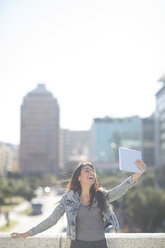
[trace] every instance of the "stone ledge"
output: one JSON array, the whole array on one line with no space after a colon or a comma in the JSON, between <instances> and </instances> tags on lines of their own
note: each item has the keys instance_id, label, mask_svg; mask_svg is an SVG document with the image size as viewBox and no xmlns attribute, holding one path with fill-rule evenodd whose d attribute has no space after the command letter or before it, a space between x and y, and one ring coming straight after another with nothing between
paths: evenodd
<instances>
[{"instance_id":1,"label":"stone ledge","mask_svg":"<svg viewBox=\"0 0 165 248\"><path fill-rule=\"evenodd\" d=\"M163 233L122 233L114 234L116 233L112 233L110 234L106 234L107 244L108 244L108 248L165 248L165 234ZM54 236L50 235L39 234L35 236L24 239L14 239L10 238L10 233L0 233L0 248L34 248L38 247L43 248L69 248L70 246L70 241L66 236L65 234L61 233L53 235Z\"/></svg>"}]
</instances>

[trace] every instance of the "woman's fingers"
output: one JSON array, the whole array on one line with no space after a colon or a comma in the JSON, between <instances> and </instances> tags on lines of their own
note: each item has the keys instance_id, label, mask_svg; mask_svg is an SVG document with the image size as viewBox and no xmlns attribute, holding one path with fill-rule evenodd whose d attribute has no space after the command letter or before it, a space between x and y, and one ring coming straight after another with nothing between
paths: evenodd
<instances>
[{"instance_id":1,"label":"woman's fingers","mask_svg":"<svg viewBox=\"0 0 165 248\"><path fill-rule=\"evenodd\" d=\"M18 233L12 233L11 236L13 238L22 238L20 237L24 238L26 236L24 234Z\"/></svg>"},{"instance_id":2,"label":"woman's fingers","mask_svg":"<svg viewBox=\"0 0 165 248\"><path fill-rule=\"evenodd\" d=\"M147 167L145 163L141 160L136 160L135 165L136 163L136 165L142 172L143 174L146 170L146 166Z\"/></svg>"},{"instance_id":3,"label":"woman's fingers","mask_svg":"<svg viewBox=\"0 0 165 248\"><path fill-rule=\"evenodd\" d=\"M18 233L11 233L11 237L14 238L16 238L18 235Z\"/></svg>"}]
</instances>

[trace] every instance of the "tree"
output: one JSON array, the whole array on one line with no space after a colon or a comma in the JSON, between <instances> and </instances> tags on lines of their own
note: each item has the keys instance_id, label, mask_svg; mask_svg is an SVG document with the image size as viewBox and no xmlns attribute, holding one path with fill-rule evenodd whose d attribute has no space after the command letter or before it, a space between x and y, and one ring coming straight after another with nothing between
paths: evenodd
<instances>
[{"instance_id":1,"label":"tree","mask_svg":"<svg viewBox=\"0 0 165 248\"><path fill-rule=\"evenodd\" d=\"M164 209L165 203L165 192L162 190L155 189L149 186L139 191L138 189L134 190L127 195L124 199L124 213L127 218L132 222L132 225L136 223L136 226L140 228L142 232L155 232L158 230L164 230L165 213Z\"/></svg>"}]
</instances>

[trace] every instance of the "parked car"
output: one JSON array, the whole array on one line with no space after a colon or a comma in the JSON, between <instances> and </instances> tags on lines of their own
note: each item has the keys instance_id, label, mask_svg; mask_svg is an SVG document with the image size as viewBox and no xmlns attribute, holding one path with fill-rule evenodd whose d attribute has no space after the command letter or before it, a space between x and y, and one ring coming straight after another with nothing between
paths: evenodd
<instances>
[{"instance_id":1,"label":"parked car","mask_svg":"<svg viewBox=\"0 0 165 248\"><path fill-rule=\"evenodd\" d=\"M32 215L39 215L43 213L43 204L40 200L36 199L34 199L31 201L32 211Z\"/></svg>"},{"instance_id":2,"label":"parked car","mask_svg":"<svg viewBox=\"0 0 165 248\"><path fill-rule=\"evenodd\" d=\"M62 230L62 232L66 232L67 231L67 227L64 227Z\"/></svg>"}]
</instances>

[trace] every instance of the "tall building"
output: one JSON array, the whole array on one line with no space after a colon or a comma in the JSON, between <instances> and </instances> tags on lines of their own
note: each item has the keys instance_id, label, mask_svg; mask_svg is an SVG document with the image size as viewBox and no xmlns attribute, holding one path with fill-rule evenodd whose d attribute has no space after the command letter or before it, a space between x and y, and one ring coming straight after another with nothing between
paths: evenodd
<instances>
[{"instance_id":1,"label":"tall building","mask_svg":"<svg viewBox=\"0 0 165 248\"><path fill-rule=\"evenodd\" d=\"M21 107L21 131L20 154L20 166L21 172L25 174L34 173L58 173L59 159L59 106L56 98L53 97L52 93L47 90L44 84L38 84L37 88L27 94L24 98L23 103Z\"/></svg>"},{"instance_id":2,"label":"tall building","mask_svg":"<svg viewBox=\"0 0 165 248\"><path fill-rule=\"evenodd\" d=\"M159 167L165 167L165 76L163 76L159 81L163 82L163 85L160 89L156 94L156 165Z\"/></svg>"},{"instance_id":3,"label":"tall building","mask_svg":"<svg viewBox=\"0 0 165 248\"><path fill-rule=\"evenodd\" d=\"M165 179L164 181L165 173L165 75L164 75L160 78L159 82L160 80L163 84L162 86L156 94L156 112L155 116L156 134L156 167L157 181L157 185L158 185L165 188Z\"/></svg>"},{"instance_id":4,"label":"tall building","mask_svg":"<svg viewBox=\"0 0 165 248\"><path fill-rule=\"evenodd\" d=\"M145 163L149 166L155 167L155 116L154 114L149 117L145 118L142 119L142 156Z\"/></svg>"},{"instance_id":5,"label":"tall building","mask_svg":"<svg viewBox=\"0 0 165 248\"><path fill-rule=\"evenodd\" d=\"M122 118L112 118L108 117L102 118L95 118L91 130L91 135L90 154L91 160L95 162L109 163L110 168L110 164L114 166L115 162L117 167L117 165L119 158L118 152L118 148L121 146L137 150L141 150L141 144L142 140L141 133L141 127L142 123L140 118L137 116Z\"/></svg>"}]
</instances>

